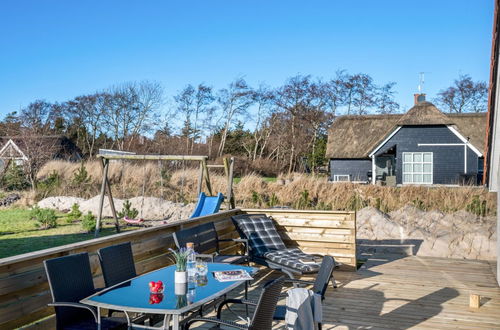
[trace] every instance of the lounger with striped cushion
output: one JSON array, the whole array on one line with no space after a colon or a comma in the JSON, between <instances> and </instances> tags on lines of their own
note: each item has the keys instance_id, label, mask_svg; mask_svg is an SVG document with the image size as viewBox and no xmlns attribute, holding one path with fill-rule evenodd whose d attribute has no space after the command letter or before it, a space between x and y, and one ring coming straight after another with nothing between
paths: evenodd
<instances>
[{"instance_id":1,"label":"lounger with striped cushion","mask_svg":"<svg viewBox=\"0 0 500 330\"><path fill-rule=\"evenodd\" d=\"M253 262L284 272L292 278L296 275L312 273L317 273L320 267L321 259L316 255L307 254L296 248L287 248L283 242L278 232L272 219L264 214L245 214L231 217L234 224L241 237L248 240L250 257Z\"/></svg>"}]
</instances>

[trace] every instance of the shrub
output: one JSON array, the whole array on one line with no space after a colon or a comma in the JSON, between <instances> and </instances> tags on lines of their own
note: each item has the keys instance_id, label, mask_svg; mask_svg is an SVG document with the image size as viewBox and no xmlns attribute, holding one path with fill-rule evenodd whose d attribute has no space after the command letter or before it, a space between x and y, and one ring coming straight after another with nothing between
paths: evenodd
<instances>
[{"instance_id":1,"label":"shrub","mask_svg":"<svg viewBox=\"0 0 500 330\"><path fill-rule=\"evenodd\" d=\"M299 199L296 204L296 209L306 209L310 207L311 205L311 200L309 196L309 191L307 190L301 191Z\"/></svg>"},{"instance_id":2,"label":"shrub","mask_svg":"<svg viewBox=\"0 0 500 330\"><path fill-rule=\"evenodd\" d=\"M123 205L122 211L118 212L118 217L121 218L127 217L128 218L133 219L137 217L139 213L137 209L136 208L132 208L132 205L129 200L126 200Z\"/></svg>"},{"instance_id":3,"label":"shrub","mask_svg":"<svg viewBox=\"0 0 500 330\"><path fill-rule=\"evenodd\" d=\"M30 217L38 222L38 226L42 229L46 229L53 228L57 227L57 217L54 210L52 209L42 208L38 208L40 207L36 206L31 210L30 215Z\"/></svg>"},{"instance_id":4,"label":"shrub","mask_svg":"<svg viewBox=\"0 0 500 330\"><path fill-rule=\"evenodd\" d=\"M252 190L252 203L256 206L260 207L261 206L263 201L262 197L259 193L254 190Z\"/></svg>"},{"instance_id":5,"label":"shrub","mask_svg":"<svg viewBox=\"0 0 500 330\"><path fill-rule=\"evenodd\" d=\"M70 214L69 212L67 216L67 221L68 223L72 223L72 222L80 219L82 215L82 213L79 208L79 205L76 203L74 203L71 208Z\"/></svg>"},{"instance_id":6,"label":"shrub","mask_svg":"<svg viewBox=\"0 0 500 330\"><path fill-rule=\"evenodd\" d=\"M50 194L52 192L61 185L61 182L59 174L55 170L48 175L48 177L43 180L39 181L37 184L37 191L42 197L43 198Z\"/></svg>"},{"instance_id":7,"label":"shrub","mask_svg":"<svg viewBox=\"0 0 500 330\"><path fill-rule=\"evenodd\" d=\"M74 172L73 179L73 183L76 185L80 185L85 184L90 182L90 178L86 169L82 160L80 167Z\"/></svg>"},{"instance_id":8,"label":"shrub","mask_svg":"<svg viewBox=\"0 0 500 330\"><path fill-rule=\"evenodd\" d=\"M279 204L279 200L275 193L272 193L272 194L269 199L268 206L272 208L273 207L277 206Z\"/></svg>"},{"instance_id":9,"label":"shrub","mask_svg":"<svg viewBox=\"0 0 500 330\"><path fill-rule=\"evenodd\" d=\"M10 191L15 190L22 190L27 189L30 185L24 172L22 167L16 164L15 161L11 161L8 167L2 177L1 182L3 189Z\"/></svg>"},{"instance_id":10,"label":"shrub","mask_svg":"<svg viewBox=\"0 0 500 330\"><path fill-rule=\"evenodd\" d=\"M487 201L483 199L483 200L477 195L475 195L470 203L466 206L466 210L469 212L482 217L486 216L490 211L487 205Z\"/></svg>"},{"instance_id":11,"label":"shrub","mask_svg":"<svg viewBox=\"0 0 500 330\"><path fill-rule=\"evenodd\" d=\"M96 218L90 211L84 216L83 217L81 223L82 228L86 231L89 232L94 231L96 227Z\"/></svg>"},{"instance_id":12,"label":"shrub","mask_svg":"<svg viewBox=\"0 0 500 330\"><path fill-rule=\"evenodd\" d=\"M348 202L348 207L346 208L350 211L357 211L367 206L369 204L356 192L354 192L351 196Z\"/></svg>"}]
</instances>

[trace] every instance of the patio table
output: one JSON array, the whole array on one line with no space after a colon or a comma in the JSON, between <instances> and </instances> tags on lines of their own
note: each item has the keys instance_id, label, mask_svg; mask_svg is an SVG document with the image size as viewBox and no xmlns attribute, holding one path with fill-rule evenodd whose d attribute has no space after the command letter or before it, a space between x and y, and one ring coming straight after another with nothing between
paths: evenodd
<instances>
[{"instance_id":1,"label":"patio table","mask_svg":"<svg viewBox=\"0 0 500 330\"><path fill-rule=\"evenodd\" d=\"M245 266L217 263L208 263L208 272L206 277L198 277L196 283L180 285L174 283L175 265L159 269L136 277L132 279L103 290L82 300L81 303L97 307L98 317L98 329L100 329L101 308L124 311L130 328L132 324L129 313L136 313L159 314L164 315L163 326L159 329L169 329L169 324L172 319L172 329L178 330L181 315L194 310L209 302L218 298L246 282L245 280L225 282L220 282L212 276L214 271L220 271L242 269L246 270L250 275L255 275L259 269ZM164 287L164 292L160 295L150 294L148 282L162 280ZM155 329L153 327L133 324L134 327Z\"/></svg>"}]
</instances>

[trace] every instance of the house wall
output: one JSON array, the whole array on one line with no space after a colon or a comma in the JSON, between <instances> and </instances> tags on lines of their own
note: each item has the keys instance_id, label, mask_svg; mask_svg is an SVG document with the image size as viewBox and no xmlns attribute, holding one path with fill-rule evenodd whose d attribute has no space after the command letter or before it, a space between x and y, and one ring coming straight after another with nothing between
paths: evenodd
<instances>
[{"instance_id":1,"label":"house wall","mask_svg":"<svg viewBox=\"0 0 500 330\"><path fill-rule=\"evenodd\" d=\"M381 149L397 144L396 167L396 179L398 184L402 184L402 152L433 152L433 184L456 184L459 182L460 174L464 172L464 146L418 146L419 143L423 144L450 143L463 143L458 137L445 126L438 125L434 126L407 126L403 127L383 145ZM477 174L478 168L478 156L468 147L467 156L467 174Z\"/></svg>"},{"instance_id":2,"label":"house wall","mask_svg":"<svg viewBox=\"0 0 500 330\"><path fill-rule=\"evenodd\" d=\"M350 175L351 181L368 181L367 172L372 170L371 166L372 166L370 159L330 159L330 180L334 180L334 175Z\"/></svg>"}]
</instances>

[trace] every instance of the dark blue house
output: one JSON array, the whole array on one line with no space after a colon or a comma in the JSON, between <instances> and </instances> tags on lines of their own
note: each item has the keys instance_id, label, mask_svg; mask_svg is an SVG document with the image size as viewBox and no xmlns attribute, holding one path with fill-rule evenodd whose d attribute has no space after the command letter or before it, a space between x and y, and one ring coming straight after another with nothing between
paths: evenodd
<instances>
[{"instance_id":1,"label":"dark blue house","mask_svg":"<svg viewBox=\"0 0 500 330\"><path fill-rule=\"evenodd\" d=\"M405 114L350 116L339 117L330 127L326 155L330 160L330 180L337 181L365 182L392 185L420 184L430 185L434 184L451 185L479 183L483 172L483 149L486 126L486 113L444 114L431 103L425 101L424 95L416 95L419 102Z\"/></svg>"}]
</instances>

